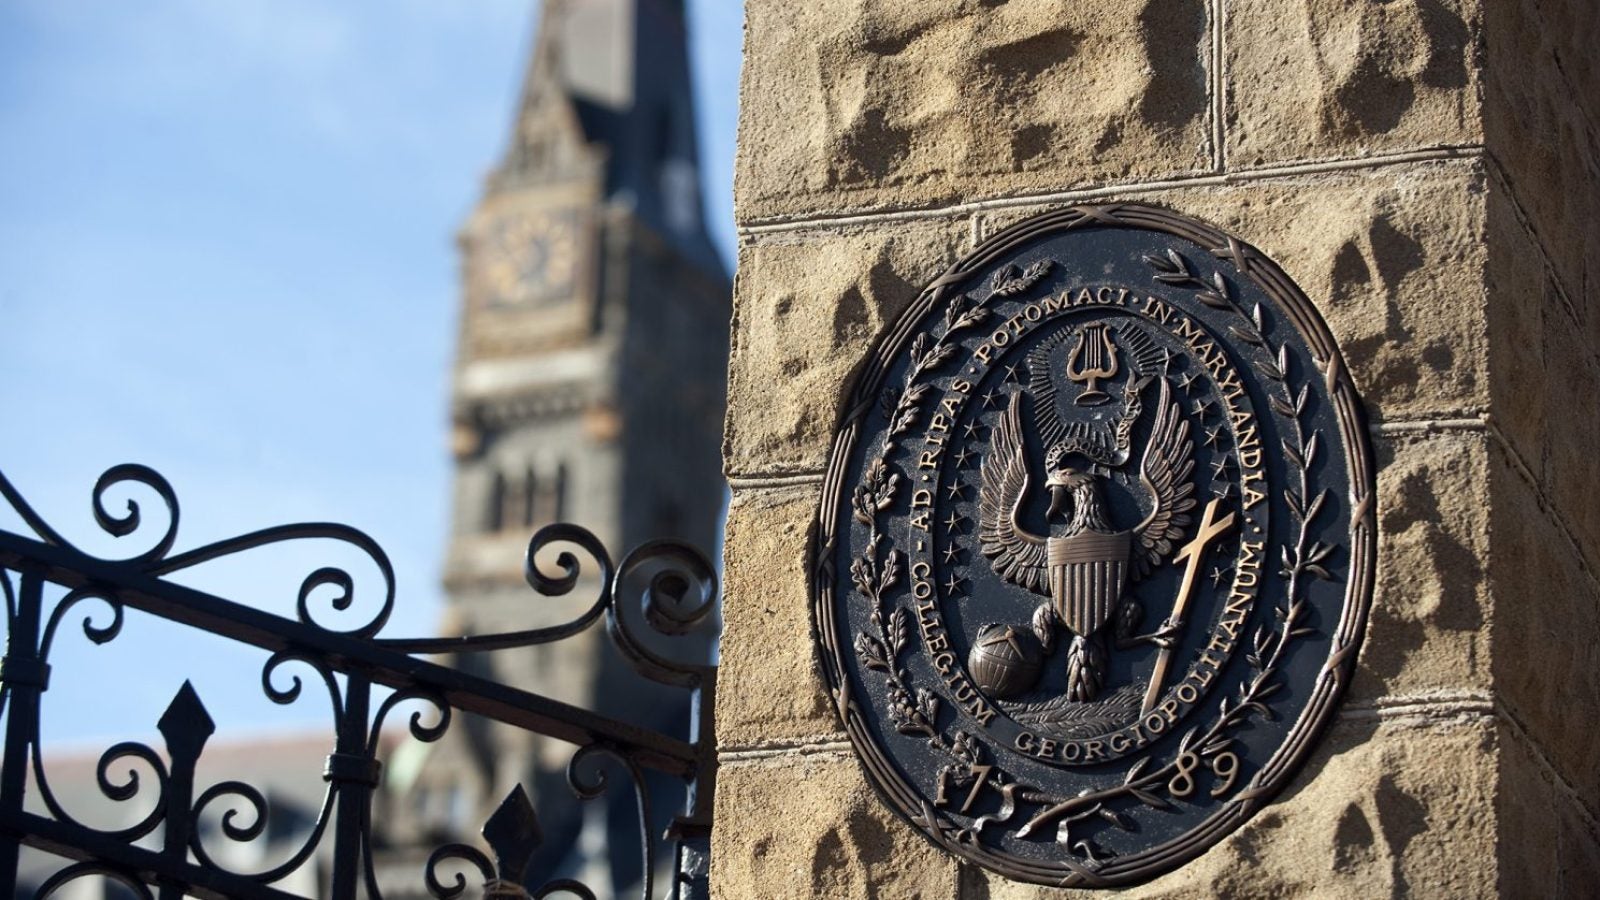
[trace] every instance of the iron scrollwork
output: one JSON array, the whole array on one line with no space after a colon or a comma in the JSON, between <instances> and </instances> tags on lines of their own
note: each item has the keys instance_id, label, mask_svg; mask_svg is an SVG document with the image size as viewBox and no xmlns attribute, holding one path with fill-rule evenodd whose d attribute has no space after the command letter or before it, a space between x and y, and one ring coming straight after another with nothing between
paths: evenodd
<instances>
[{"instance_id":1,"label":"iron scrollwork","mask_svg":"<svg viewBox=\"0 0 1600 900\"><path fill-rule=\"evenodd\" d=\"M104 472L91 491L93 518L100 530L120 541L153 532L137 498L115 513L107 503L114 490L131 488L155 494L167 521L144 549L115 559L88 554L51 526L1 472L0 494L33 534L0 533L0 581L10 637L0 667L0 714L5 716L4 761L0 771L0 893L16 895L20 847L34 846L69 860L35 889L35 897L50 897L81 878L101 878L120 884L139 897L289 898L280 883L331 842L328 897L382 899L373 861L373 801L382 768L380 735L396 709L413 706L405 729L418 742L438 741L462 711L529 729L575 745L567 773L568 787L580 802L599 798L611 783L600 762L622 769L635 796L642 837L645 900L653 897L657 847L646 776L682 779L686 800L668 836L678 844L679 869L668 895L704 897L715 770L713 718L714 665L664 658L635 631L633 619L670 638L701 626L717 605L718 581L710 563L692 547L664 540L644 544L615 564L595 534L569 523L543 527L529 540L525 579L540 596L561 597L594 583L597 595L575 616L561 624L507 633L440 638L397 638L381 634L396 606L394 568L378 543L347 525L316 523L272 527L176 554L180 505L168 480L147 466L119 465ZM264 649L260 689L273 704L292 705L307 687L305 673L284 671L291 665L306 667L327 693L334 732L323 776L327 784L315 821L285 859L255 871L237 868L202 838L201 820L217 816L221 838L239 845L261 840L271 814L264 791L242 779L198 786L195 769L215 725L194 687L185 681L157 725L165 747L129 741L107 748L95 769L98 793L114 804L137 803L149 810L125 827L99 829L75 817L53 792L40 742L40 710L50 682L51 650L71 613L86 609L80 629L95 645L114 641L131 609ZM419 658L431 654L489 653L562 641L595 626L603 617L612 642L641 676L695 694L688 741L673 738ZM264 546L308 539L340 542L365 556L383 579L377 611L356 624L331 625L312 611L324 603L336 614L355 609L357 583L350 570L326 565L302 578L290 620L165 580L168 575ZM519 784L484 825L485 850L457 842L438 847L417 874L417 882L434 898L460 897L473 887L463 870L476 871L485 897L596 897L582 882L525 871L542 836L533 801ZM47 814L24 808L30 781ZM579 557L571 547L592 559L598 577L587 580ZM53 604L46 602L46 583L66 590ZM549 550L556 550L553 569L541 568Z\"/></svg>"}]
</instances>

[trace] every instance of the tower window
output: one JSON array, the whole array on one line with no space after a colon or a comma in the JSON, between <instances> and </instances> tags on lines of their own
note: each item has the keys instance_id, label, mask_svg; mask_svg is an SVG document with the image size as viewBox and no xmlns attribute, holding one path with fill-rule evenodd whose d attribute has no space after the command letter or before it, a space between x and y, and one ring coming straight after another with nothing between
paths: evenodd
<instances>
[{"instance_id":1,"label":"tower window","mask_svg":"<svg viewBox=\"0 0 1600 900\"><path fill-rule=\"evenodd\" d=\"M540 492L541 483L534 469L530 466L525 473L523 485L521 514L516 524L526 527L531 527L539 522L540 500Z\"/></svg>"},{"instance_id":2,"label":"tower window","mask_svg":"<svg viewBox=\"0 0 1600 900\"><path fill-rule=\"evenodd\" d=\"M530 524L546 524L562 520L565 513L565 498L567 477L565 463L559 463L555 469L539 482L538 490L531 494Z\"/></svg>"},{"instance_id":3,"label":"tower window","mask_svg":"<svg viewBox=\"0 0 1600 900\"><path fill-rule=\"evenodd\" d=\"M567 508L568 474L566 464L562 463L557 466L556 478L554 508L552 517L554 521L564 521L567 517Z\"/></svg>"},{"instance_id":4,"label":"tower window","mask_svg":"<svg viewBox=\"0 0 1600 900\"><path fill-rule=\"evenodd\" d=\"M501 472L496 471L493 476L483 522L484 530L489 531L499 530L504 520L507 490L506 480Z\"/></svg>"},{"instance_id":5,"label":"tower window","mask_svg":"<svg viewBox=\"0 0 1600 900\"><path fill-rule=\"evenodd\" d=\"M563 462L543 473L531 465L510 477L499 471L494 473L484 516L484 528L488 531L531 528L564 520L568 511L568 466Z\"/></svg>"}]
</instances>

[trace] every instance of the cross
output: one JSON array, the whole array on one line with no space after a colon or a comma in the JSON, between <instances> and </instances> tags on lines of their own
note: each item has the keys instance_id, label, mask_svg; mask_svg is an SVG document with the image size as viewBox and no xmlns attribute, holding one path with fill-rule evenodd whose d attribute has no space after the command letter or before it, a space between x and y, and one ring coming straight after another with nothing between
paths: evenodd
<instances>
[{"instance_id":1,"label":"cross","mask_svg":"<svg viewBox=\"0 0 1600 900\"><path fill-rule=\"evenodd\" d=\"M1209 501L1205 509L1196 536L1180 550L1174 558L1174 563L1184 562L1185 568L1172 611L1165 623L1174 629L1181 625L1201 565L1209 545L1233 528L1236 518L1232 510L1221 516L1222 499ZM1141 715L1148 715L1154 708L1161 691L1173 653L1173 647L1164 647L1159 651L1141 710Z\"/></svg>"}]
</instances>

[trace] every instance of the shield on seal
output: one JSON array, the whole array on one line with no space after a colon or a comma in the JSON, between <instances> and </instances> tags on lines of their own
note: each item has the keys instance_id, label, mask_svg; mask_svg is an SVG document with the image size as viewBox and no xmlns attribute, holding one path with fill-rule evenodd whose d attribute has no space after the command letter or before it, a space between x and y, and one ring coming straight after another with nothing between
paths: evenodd
<instances>
[{"instance_id":1,"label":"shield on seal","mask_svg":"<svg viewBox=\"0 0 1600 900\"><path fill-rule=\"evenodd\" d=\"M1123 593L1127 579L1132 533L1128 531L1109 534L1089 531L1065 537L1051 537L1047 542L1047 562L1051 595L1056 612L1071 631L1080 636L1088 637L1107 622Z\"/></svg>"}]
</instances>

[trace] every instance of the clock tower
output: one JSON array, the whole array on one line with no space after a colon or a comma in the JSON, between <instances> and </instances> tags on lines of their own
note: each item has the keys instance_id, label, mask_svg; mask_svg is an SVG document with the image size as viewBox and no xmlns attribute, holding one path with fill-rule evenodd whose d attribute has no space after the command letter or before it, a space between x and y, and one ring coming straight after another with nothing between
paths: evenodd
<instances>
[{"instance_id":1,"label":"clock tower","mask_svg":"<svg viewBox=\"0 0 1600 900\"><path fill-rule=\"evenodd\" d=\"M570 521L590 529L617 556L650 537L675 537L713 552L725 493L719 451L727 363L730 283L702 220L683 0L545 0L509 144L459 234L462 304L451 408L455 477L452 530L444 569L447 635L514 631L571 620L595 595L598 584L580 585L571 599L541 599L523 581L522 556L532 532L551 521ZM470 718L455 725L440 743L401 749L419 758L390 792L397 813L391 826L420 846L432 838L469 836L513 786L521 783L533 794L546 838L531 869L582 875L603 894L638 879L637 821L630 790L582 805L574 799L563 772L573 747ZM689 715L682 691L644 691L598 628L576 638L524 650L459 655L454 663L502 682L652 727L684 729Z\"/></svg>"}]
</instances>

